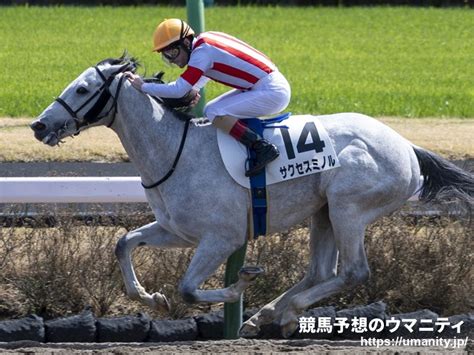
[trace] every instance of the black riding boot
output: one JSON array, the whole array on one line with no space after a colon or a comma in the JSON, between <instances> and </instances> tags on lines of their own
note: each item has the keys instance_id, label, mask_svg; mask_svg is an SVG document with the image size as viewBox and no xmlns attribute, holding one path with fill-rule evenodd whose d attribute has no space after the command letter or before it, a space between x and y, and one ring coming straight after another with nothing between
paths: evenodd
<instances>
[{"instance_id":1,"label":"black riding boot","mask_svg":"<svg viewBox=\"0 0 474 355\"><path fill-rule=\"evenodd\" d=\"M236 125L238 124L240 131L237 139L243 144L247 147L255 152L255 158L250 161L249 167L246 171L245 176L249 177L254 176L260 173L263 168L269 163L274 160L279 156L279 152L276 146L261 137L249 128L242 124L239 121ZM235 137L232 132L230 133Z\"/></svg>"}]
</instances>

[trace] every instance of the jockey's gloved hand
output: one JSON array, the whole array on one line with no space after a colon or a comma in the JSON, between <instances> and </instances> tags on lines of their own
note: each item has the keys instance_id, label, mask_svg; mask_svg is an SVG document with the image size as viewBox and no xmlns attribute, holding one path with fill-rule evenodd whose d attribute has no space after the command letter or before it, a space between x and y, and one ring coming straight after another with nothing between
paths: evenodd
<instances>
[{"instance_id":1,"label":"jockey's gloved hand","mask_svg":"<svg viewBox=\"0 0 474 355\"><path fill-rule=\"evenodd\" d=\"M199 90L193 89L186 95L189 95L191 101L190 101L189 105L190 107L194 107L199 101L201 97Z\"/></svg>"},{"instance_id":2,"label":"jockey's gloved hand","mask_svg":"<svg viewBox=\"0 0 474 355\"><path fill-rule=\"evenodd\" d=\"M138 75L131 72L125 72L124 74L126 77L130 82L134 88L140 91L141 91L143 83L144 85L144 80Z\"/></svg>"}]
</instances>

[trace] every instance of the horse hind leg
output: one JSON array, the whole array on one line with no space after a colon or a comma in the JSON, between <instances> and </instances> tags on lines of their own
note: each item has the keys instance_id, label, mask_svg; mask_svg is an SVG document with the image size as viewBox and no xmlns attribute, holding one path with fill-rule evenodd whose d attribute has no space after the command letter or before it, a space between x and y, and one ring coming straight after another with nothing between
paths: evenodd
<instances>
[{"instance_id":1,"label":"horse hind leg","mask_svg":"<svg viewBox=\"0 0 474 355\"><path fill-rule=\"evenodd\" d=\"M331 179L326 190L329 209L329 217L333 230L335 243L339 252L340 265L339 274L292 297L281 319L282 334L288 338L296 329L298 325L298 315L313 304L321 300L346 289L350 289L365 282L369 277L370 273L364 247L364 238L366 226L382 216L392 212L399 207L408 199L410 191L414 190L417 178L400 167L401 163L409 163L408 155L404 156L397 156L398 160L386 161L376 158L370 154L364 142L356 139L340 153L341 167Z\"/></svg>"},{"instance_id":2,"label":"horse hind leg","mask_svg":"<svg viewBox=\"0 0 474 355\"><path fill-rule=\"evenodd\" d=\"M288 337L292 335L298 326L298 315L313 304L321 300L345 289L349 289L366 281L369 276L369 269L364 248L364 242L365 222L358 222L363 219L358 211L356 206L346 206L345 208L353 211L350 213L338 214L336 223L333 221L332 225L334 232L335 243L339 252L340 264L340 270L338 275L331 271L331 276L323 281L293 296L289 301L286 308L283 312L280 324L282 329L282 333L284 337Z\"/></svg>"},{"instance_id":3,"label":"horse hind leg","mask_svg":"<svg viewBox=\"0 0 474 355\"><path fill-rule=\"evenodd\" d=\"M283 312L286 308L292 297L301 292L336 275L338 252L336 246L331 223L329 219L329 215L328 206L326 205L312 217L310 227L310 264L307 272L303 279L283 294L265 306L252 317L243 324L239 334L244 337L253 337L258 335L261 325L268 324L274 321L279 321Z\"/></svg>"}]
</instances>

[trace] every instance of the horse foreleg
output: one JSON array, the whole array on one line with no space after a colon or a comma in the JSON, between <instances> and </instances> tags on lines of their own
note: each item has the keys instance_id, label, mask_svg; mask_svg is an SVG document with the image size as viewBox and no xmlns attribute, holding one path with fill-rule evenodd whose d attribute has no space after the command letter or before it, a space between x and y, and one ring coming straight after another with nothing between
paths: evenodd
<instances>
[{"instance_id":1,"label":"horse foreleg","mask_svg":"<svg viewBox=\"0 0 474 355\"><path fill-rule=\"evenodd\" d=\"M244 337L251 337L256 336L259 332L261 325L268 324L279 319L293 296L303 291L336 275L338 254L335 242L331 223L329 219L327 204L312 217L310 228L310 264L307 272L302 280L283 294L265 306L257 313L244 323L240 331L240 335Z\"/></svg>"},{"instance_id":2,"label":"horse foreleg","mask_svg":"<svg viewBox=\"0 0 474 355\"><path fill-rule=\"evenodd\" d=\"M188 247L192 246L190 243L167 231L154 222L132 231L128 233L119 240L116 246L115 252L120 266L127 294L132 299L137 300L151 308L158 310L169 311L169 304L166 298L163 294L157 292L151 295L141 286L137 278L133 267L131 254L136 247L147 246L162 248L173 248Z\"/></svg>"},{"instance_id":3,"label":"horse foreleg","mask_svg":"<svg viewBox=\"0 0 474 355\"><path fill-rule=\"evenodd\" d=\"M282 333L284 337L288 337L292 335L298 326L298 315L313 304L321 300L345 289L350 289L366 281L369 277L369 269L364 247L364 235L366 226L363 213L356 205L352 205L347 203L342 211L338 209L338 213L333 213L331 209L330 213L336 246L339 251L340 263L340 273L319 284L299 293L291 298L286 309L283 313L281 321Z\"/></svg>"},{"instance_id":4,"label":"horse foreleg","mask_svg":"<svg viewBox=\"0 0 474 355\"><path fill-rule=\"evenodd\" d=\"M207 280L228 257L235 251L245 243L245 234L240 238L226 237L226 239L216 238L212 236L207 236L202 239L179 286L179 291L185 301L189 303L206 302L233 302L238 301L241 294L260 272L260 270L249 268L243 268L239 274L239 281L226 288L211 290L203 290L199 289L202 283Z\"/></svg>"}]
</instances>

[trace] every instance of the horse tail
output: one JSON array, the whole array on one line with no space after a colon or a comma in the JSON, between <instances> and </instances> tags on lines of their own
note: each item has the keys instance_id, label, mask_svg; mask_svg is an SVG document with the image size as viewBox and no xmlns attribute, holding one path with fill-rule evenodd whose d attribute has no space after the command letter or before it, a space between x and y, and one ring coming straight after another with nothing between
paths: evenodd
<instances>
[{"instance_id":1,"label":"horse tail","mask_svg":"<svg viewBox=\"0 0 474 355\"><path fill-rule=\"evenodd\" d=\"M474 176L469 172L462 169L445 159L427 150L413 146L414 151L417 157L419 164L421 173L424 178L419 197L421 201L427 202L441 197L450 198L454 197L470 204L474 203Z\"/></svg>"}]
</instances>

